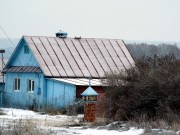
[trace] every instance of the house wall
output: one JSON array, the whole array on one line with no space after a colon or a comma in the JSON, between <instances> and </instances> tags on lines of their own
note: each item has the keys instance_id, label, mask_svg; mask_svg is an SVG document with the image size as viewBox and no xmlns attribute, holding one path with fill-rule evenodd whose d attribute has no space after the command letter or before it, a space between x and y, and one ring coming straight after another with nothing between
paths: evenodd
<instances>
[{"instance_id":1,"label":"house wall","mask_svg":"<svg viewBox=\"0 0 180 135\"><path fill-rule=\"evenodd\" d=\"M47 107L50 108L56 109L61 108L74 103L76 98L76 86L74 85L62 82L50 79L45 80L47 81Z\"/></svg>"},{"instance_id":2,"label":"house wall","mask_svg":"<svg viewBox=\"0 0 180 135\"><path fill-rule=\"evenodd\" d=\"M19 73L15 72L11 73L7 72L6 75L6 80L5 89L3 97L3 105L12 107L27 108L33 109L34 108L43 108L45 105L46 107L46 91L44 83L45 81L43 73ZM16 48L15 52L13 54L10 59L7 66L38 66L39 68L39 65L36 60L31 50L29 48L29 52L28 54L24 53L24 47L26 44L26 43L23 38L21 40ZM31 79L35 81L35 89L33 93L29 93L27 90L27 79ZM20 78L20 90L18 91L14 91L13 88L13 79L16 78Z\"/></svg>"},{"instance_id":3,"label":"house wall","mask_svg":"<svg viewBox=\"0 0 180 135\"><path fill-rule=\"evenodd\" d=\"M26 43L23 38L20 43L16 49L15 53L13 54L11 60L8 64L8 65L15 66L39 66L39 65L36 60L31 50L29 48L29 53L27 54L24 53L24 47L26 44Z\"/></svg>"},{"instance_id":4,"label":"house wall","mask_svg":"<svg viewBox=\"0 0 180 135\"><path fill-rule=\"evenodd\" d=\"M5 84L1 82L0 83L0 91L3 91L4 90L4 86Z\"/></svg>"},{"instance_id":5,"label":"house wall","mask_svg":"<svg viewBox=\"0 0 180 135\"><path fill-rule=\"evenodd\" d=\"M31 109L36 108L42 108L46 105L44 102L46 98L46 94L44 94L44 77L42 73L37 73L39 74L33 73L6 73L6 83L5 87L3 104L6 106L12 107L23 108L27 108ZM35 85L34 92L31 92L31 93L27 91L27 79L31 79L34 80ZM20 80L20 90L18 91L14 91L13 86L13 79L15 78L19 78Z\"/></svg>"},{"instance_id":6,"label":"house wall","mask_svg":"<svg viewBox=\"0 0 180 135\"><path fill-rule=\"evenodd\" d=\"M2 107L3 94L3 92L5 85L4 83L0 82L0 107Z\"/></svg>"}]
</instances>

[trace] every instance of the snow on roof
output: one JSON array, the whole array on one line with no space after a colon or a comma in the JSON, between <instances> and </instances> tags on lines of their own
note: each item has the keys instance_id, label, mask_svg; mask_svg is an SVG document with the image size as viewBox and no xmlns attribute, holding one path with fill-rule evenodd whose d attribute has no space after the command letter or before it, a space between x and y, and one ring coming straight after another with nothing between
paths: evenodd
<instances>
[{"instance_id":1,"label":"snow on roof","mask_svg":"<svg viewBox=\"0 0 180 135\"><path fill-rule=\"evenodd\" d=\"M135 63L128 50L126 46L122 40L110 39L80 38L77 39L73 38L46 37L39 36L23 36L26 42L36 58L45 76L56 77L83 78L91 76L93 78L103 78L106 72L114 72L114 71L118 72L125 69L133 67Z\"/></svg>"},{"instance_id":2,"label":"snow on roof","mask_svg":"<svg viewBox=\"0 0 180 135\"><path fill-rule=\"evenodd\" d=\"M76 78L50 78L54 80L63 82L68 83L75 85L85 86L89 86L89 79L83 78L82 79ZM101 79L91 79L91 86L102 86L103 85L101 81Z\"/></svg>"}]
</instances>

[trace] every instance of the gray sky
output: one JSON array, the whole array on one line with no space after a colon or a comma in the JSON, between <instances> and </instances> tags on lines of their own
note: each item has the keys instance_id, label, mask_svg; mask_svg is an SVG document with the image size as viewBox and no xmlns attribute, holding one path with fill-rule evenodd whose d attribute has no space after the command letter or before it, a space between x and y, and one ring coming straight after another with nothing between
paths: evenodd
<instances>
[{"instance_id":1,"label":"gray sky","mask_svg":"<svg viewBox=\"0 0 180 135\"><path fill-rule=\"evenodd\" d=\"M6 32L11 38L19 38L23 35L37 35L54 36L58 30L62 30L68 32L70 37L79 36L83 37L104 38L115 38L128 40L169 41L180 41L180 0L0 0L0 24ZM1 30L0 29L0 37L6 37Z\"/></svg>"}]
</instances>

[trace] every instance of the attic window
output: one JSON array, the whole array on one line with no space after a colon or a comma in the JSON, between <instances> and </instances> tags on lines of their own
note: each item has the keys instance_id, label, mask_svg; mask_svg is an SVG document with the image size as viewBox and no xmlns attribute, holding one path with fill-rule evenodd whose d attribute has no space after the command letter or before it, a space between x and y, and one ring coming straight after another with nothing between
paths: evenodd
<instances>
[{"instance_id":1,"label":"attic window","mask_svg":"<svg viewBox=\"0 0 180 135\"><path fill-rule=\"evenodd\" d=\"M24 47L24 54L29 54L29 48L26 44Z\"/></svg>"}]
</instances>

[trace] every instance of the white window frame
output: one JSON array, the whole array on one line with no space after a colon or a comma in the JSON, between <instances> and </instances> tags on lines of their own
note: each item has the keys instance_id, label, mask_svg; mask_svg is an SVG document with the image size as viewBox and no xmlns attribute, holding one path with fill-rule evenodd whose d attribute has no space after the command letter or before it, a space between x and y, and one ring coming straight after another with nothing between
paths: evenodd
<instances>
[{"instance_id":1,"label":"white window frame","mask_svg":"<svg viewBox=\"0 0 180 135\"><path fill-rule=\"evenodd\" d=\"M20 91L20 81L21 83L20 78L14 78L13 81L13 90L16 91Z\"/></svg>"},{"instance_id":2,"label":"white window frame","mask_svg":"<svg viewBox=\"0 0 180 135\"><path fill-rule=\"evenodd\" d=\"M35 81L31 79L27 79L27 92L32 93L34 92L35 86Z\"/></svg>"}]
</instances>

